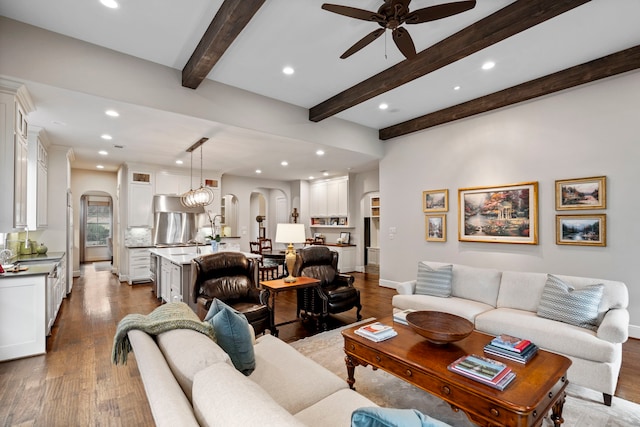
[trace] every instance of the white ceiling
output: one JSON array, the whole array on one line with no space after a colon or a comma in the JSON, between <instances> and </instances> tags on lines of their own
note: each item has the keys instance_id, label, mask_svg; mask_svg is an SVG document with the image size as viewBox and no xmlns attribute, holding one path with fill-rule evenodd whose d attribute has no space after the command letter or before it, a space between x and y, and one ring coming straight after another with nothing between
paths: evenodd
<instances>
[{"instance_id":1,"label":"white ceiling","mask_svg":"<svg viewBox=\"0 0 640 427\"><path fill-rule=\"evenodd\" d=\"M144 154L147 162L170 166L179 158L187 160L183 167L190 167L184 150L203 135L215 136L204 147L204 158L229 159L224 173L254 177L256 167L263 170L262 177L274 179L304 179L323 170L338 174L371 168L377 160L368 155L267 135L201 119L100 98L34 83L27 86L38 108L30 118L32 123L45 127L52 143L73 146L76 157L73 167L92 168L99 162L111 170L131 155ZM594 0L582 6L421 78L340 113L336 117L376 129L392 125L640 44L638 21L640 0ZM352 44L376 28L377 24L348 18L322 10L322 0L270 0L265 3L209 74L210 79L305 108L309 108L403 60L390 38L383 36L346 60L338 58ZM180 70L186 63L221 4L221 0L190 0L186 2L163 0L119 0L120 9L107 9L96 0L0 0L0 15ZM406 26L420 51L509 4L513 0L479 0L475 9L452 17L428 23ZM376 11L383 0L331 0L331 2ZM105 159L95 153L106 145L99 137L106 127L118 139L106 144L109 154ZM431 0L414 0L409 7L413 10L444 2ZM115 120L103 115L106 108L116 108L122 115ZM496 68L483 72L479 67L487 60L495 61ZM295 75L285 76L281 71L286 64L295 68ZM317 148L326 148L327 155L319 158L312 154ZM279 166L285 152L290 165L287 169ZM376 107L383 101L391 107L384 112ZM113 144L125 145L126 153L114 148Z\"/></svg>"}]
</instances>

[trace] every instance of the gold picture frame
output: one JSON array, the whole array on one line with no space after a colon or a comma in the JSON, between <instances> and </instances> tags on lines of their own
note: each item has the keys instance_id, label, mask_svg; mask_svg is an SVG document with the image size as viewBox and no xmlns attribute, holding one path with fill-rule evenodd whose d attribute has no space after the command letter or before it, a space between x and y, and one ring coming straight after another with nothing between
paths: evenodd
<instances>
[{"instance_id":1,"label":"gold picture frame","mask_svg":"<svg viewBox=\"0 0 640 427\"><path fill-rule=\"evenodd\" d=\"M440 190L431 190L423 191L422 195L423 209L423 213L444 212L448 212L448 189L442 189Z\"/></svg>"},{"instance_id":2,"label":"gold picture frame","mask_svg":"<svg viewBox=\"0 0 640 427\"><path fill-rule=\"evenodd\" d=\"M446 214L434 214L432 215L425 215L425 241L446 242Z\"/></svg>"},{"instance_id":3,"label":"gold picture frame","mask_svg":"<svg viewBox=\"0 0 640 427\"><path fill-rule=\"evenodd\" d=\"M493 186L462 188L458 190L458 241L497 243L538 244L538 182L525 182L514 184Z\"/></svg>"},{"instance_id":4,"label":"gold picture frame","mask_svg":"<svg viewBox=\"0 0 640 427\"><path fill-rule=\"evenodd\" d=\"M606 176L598 176L585 178L573 179L555 180L555 187L556 210L560 211L567 210L585 210L606 209Z\"/></svg>"},{"instance_id":5,"label":"gold picture frame","mask_svg":"<svg viewBox=\"0 0 640 427\"><path fill-rule=\"evenodd\" d=\"M596 246L606 246L606 214L576 214L574 215L556 215L556 244L561 245Z\"/></svg>"}]
</instances>

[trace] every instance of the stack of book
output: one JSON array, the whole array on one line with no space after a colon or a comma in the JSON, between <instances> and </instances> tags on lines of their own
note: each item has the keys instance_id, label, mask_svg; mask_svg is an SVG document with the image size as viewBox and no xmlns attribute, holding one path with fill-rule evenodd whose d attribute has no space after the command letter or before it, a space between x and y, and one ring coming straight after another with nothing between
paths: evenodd
<instances>
[{"instance_id":1,"label":"stack of book","mask_svg":"<svg viewBox=\"0 0 640 427\"><path fill-rule=\"evenodd\" d=\"M514 361L525 364L535 356L539 348L529 340L519 338L504 334L501 334L493 339L493 340L484 347L484 352L489 355L502 357Z\"/></svg>"},{"instance_id":2,"label":"stack of book","mask_svg":"<svg viewBox=\"0 0 640 427\"><path fill-rule=\"evenodd\" d=\"M408 314L417 310L411 309L406 309L404 310L395 312L393 315L393 321L404 325L408 325L408 323L406 319L407 314Z\"/></svg>"},{"instance_id":3,"label":"stack of book","mask_svg":"<svg viewBox=\"0 0 640 427\"><path fill-rule=\"evenodd\" d=\"M508 366L501 362L472 354L461 357L448 366L449 370L502 391L512 382L516 375Z\"/></svg>"},{"instance_id":4,"label":"stack of book","mask_svg":"<svg viewBox=\"0 0 640 427\"><path fill-rule=\"evenodd\" d=\"M390 326L384 324L380 322L376 322L361 327L355 330L355 334L359 335L366 338L376 342L384 341L397 335L397 332Z\"/></svg>"}]
</instances>

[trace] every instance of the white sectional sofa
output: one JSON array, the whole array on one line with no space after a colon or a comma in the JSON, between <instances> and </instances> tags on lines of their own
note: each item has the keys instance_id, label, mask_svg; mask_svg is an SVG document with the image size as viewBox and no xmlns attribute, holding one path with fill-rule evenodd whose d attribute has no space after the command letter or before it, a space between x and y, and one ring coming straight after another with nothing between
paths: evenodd
<instances>
[{"instance_id":1,"label":"white sectional sofa","mask_svg":"<svg viewBox=\"0 0 640 427\"><path fill-rule=\"evenodd\" d=\"M596 284L603 284L602 296L597 310L598 314L593 330L538 316L538 308L549 275L543 273L502 271L486 268L478 268L457 264L422 261L428 268L435 269L451 265L450 297L416 294L416 280L400 283L392 300L394 310L403 309L433 310L446 312L463 317L474 323L476 330L492 335L507 334L529 339L543 349L562 354L571 359L572 365L568 372L569 380L574 383L603 393L604 403L609 406L616 387L622 359L622 345L628 338L629 315L628 310L628 290L624 283L617 281L558 275L554 276L577 290Z\"/></svg>"},{"instance_id":2,"label":"white sectional sofa","mask_svg":"<svg viewBox=\"0 0 640 427\"><path fill-rule=\"evenodd\" d=\"M188 329L175 329L153 337L138 330L132 330L128 334L156 425L170 427L193 426L226 426L350 426L352 411L362 407L377 407L375 403L348 388L346 381L301 354L287 344L270 335L265 335L255 340L256 369L248 377L235 369L228 355L213 341L201 333Z\"/></svg>"}]
</instances>

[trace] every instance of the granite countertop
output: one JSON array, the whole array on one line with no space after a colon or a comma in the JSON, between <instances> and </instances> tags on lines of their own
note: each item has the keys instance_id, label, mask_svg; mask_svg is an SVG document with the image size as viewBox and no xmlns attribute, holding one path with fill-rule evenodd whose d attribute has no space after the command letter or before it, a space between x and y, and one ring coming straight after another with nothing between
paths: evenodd
<instances>
[{"instance_id":1,"label":"granite countertop","mask_svg":"<svg viewBox=\"0 0 640 427\"><path fill-rule=\"evenodd\" d=\"M198 254L195 246L186 247L154 248L150 249L150 252L168 260L176 264L190 264L193 258L199 256L213 253L210 245L200 246L199 245L200 253ZM241 252L248 258L260 258L260 255L251 253Z\"/></svg>"},{"instance_id":2,"label":"granite countertop","mask_svg":"<svg viewBox=\"0 0 640 427\"><path fill-rule=\"evenodd\" d=\"M49 263L40 263L32 265L25 264L21 264L22 267L26 267L28 269L23 271L22 270L16 273L8 271L4 273L0 273L0 281L4 279L14 278L21 277L39 275L47 275L56 267L56 262L53 261Z\"/></svg>"},{"instance_id":3,"label":"granite countertop","mask_svg":"<svg viewBox=\"0 0 640 427\"><path fill-rule=\"evenodd\" d=\"M18 255L14 262L26 263L33 262L49 261L54 262L59 261L65 254L65 252L49 252L45 254Z\"/></svg>"},{"instance_id":4,"label":"granite countertop","mask_svg":"<svg viewBox=\"0 0 640 427\"><path fill-rule=\"evenodd\" d=\"M17 272L6 271L4 274L0 273L0 279L40 275L48 275L55 267L57 263L65 254L65 252L49 252L46 254L19 255L13 259L12 264L18 264L22 267L28 269Z\"/></svg>"}]
</instances>

